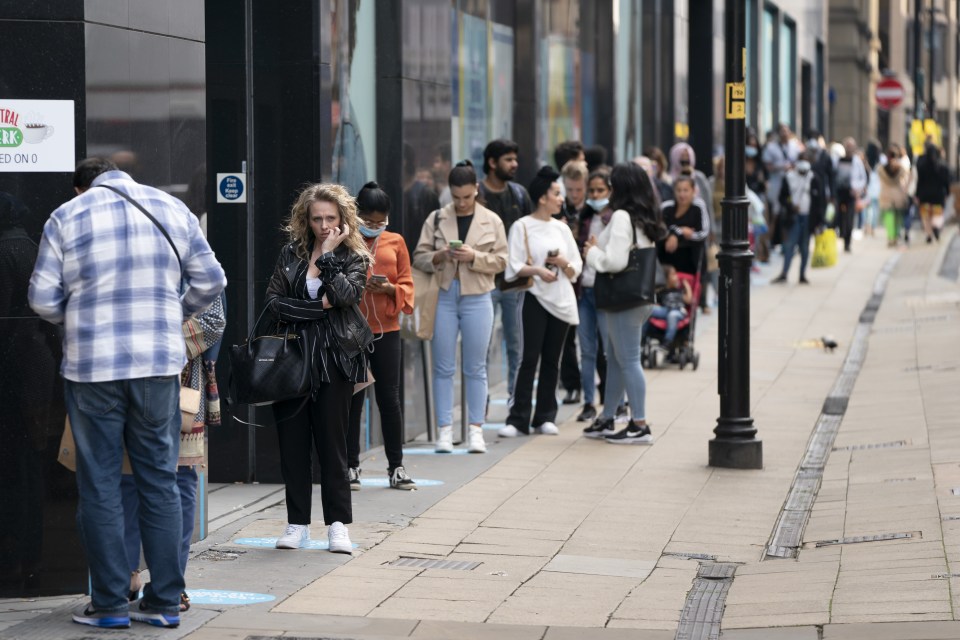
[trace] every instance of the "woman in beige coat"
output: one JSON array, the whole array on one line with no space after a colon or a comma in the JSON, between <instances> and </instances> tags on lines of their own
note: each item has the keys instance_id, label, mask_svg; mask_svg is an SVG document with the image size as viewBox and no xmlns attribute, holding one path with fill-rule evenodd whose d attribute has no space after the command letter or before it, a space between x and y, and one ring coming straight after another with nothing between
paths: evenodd
<instances>
[{"instance_id":1,"label":"woman in beige coat","mask_svg":"<svg viewBox=\"0 0 960 640\"><path fill-rule=\"evenodd\" d=\"M486 450L482 429L488 393L486 359L493 329L494 311L491 294L495 286L494 276L506 268L507 244L504 226L499 216L477 203L477 176L471 163L463 160L450 172L449 181L453 202L431 214L426 220L413 256L414 268L436 274L434 282L440 287L432 342L434 407L439 428L435 451L442 453L453 452L452 433L454 389L458 334L462 335L462 359L469 423L468 452L483 454Z\"/></svg>"},{"instance_id":2,"label":"woman in beige coat","mask_svg":"<svg viewBox=\"0 0 960 640\"><path fill-rule=\"evenodd\" d=\"M896 147L892 146L887 150L887 164L878 169L880 185L880 191L878 201L882 221L886 230L889 248L896 246L899 233L903 223L904 212L909 205L909 191L911 179L911 173L901 165L900 152Z\"/></svg>"}]
</instances>

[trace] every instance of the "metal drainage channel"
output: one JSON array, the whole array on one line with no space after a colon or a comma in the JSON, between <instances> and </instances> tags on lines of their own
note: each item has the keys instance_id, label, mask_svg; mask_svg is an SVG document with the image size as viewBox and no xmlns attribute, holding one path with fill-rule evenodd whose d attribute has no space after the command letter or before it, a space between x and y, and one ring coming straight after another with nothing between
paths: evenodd
<instances>
[{"instance_id":1,"label":"metal drainage channel","mask_svg":"<svg viewBox=\"0 0 960 640\"><path fill-rule=\"evenodd\" d=\"M765 551L764 558L796 558L802 545L802 537L821 483L823 473L849 402L850 396L866 356L870 332L886 290L891 275L900 257L898 253L887 260L876 279L871 296L862 311L849 349L841 370L829 395L826 399L810 439L805 453ZM902 446L909 443L902 441L877 446Z\"/></svg>"},{"instance_id":2,"label":"metal drainage channel","mask_svg":"<svg viewBox=\"0 0 960 640\"><path fill-rule=\"evenodd\" d=\"M389 566L394 567L434 569L470 571L481 565L481 562L444 560L402 556L385 564Z\"/></svg>"},{"instance_id":3,"label":"metal drainage channel","mask_svg":"<svg viewBox=\"0 0 960 640\"><path fill-rule=\"evenodd\" d=\"M720 626L727 594L731 585L738 565L733 563L700 563L697 576L687 597L681 614L675 640L717 640L720 636Z\"/></svg>"}]
</instances>

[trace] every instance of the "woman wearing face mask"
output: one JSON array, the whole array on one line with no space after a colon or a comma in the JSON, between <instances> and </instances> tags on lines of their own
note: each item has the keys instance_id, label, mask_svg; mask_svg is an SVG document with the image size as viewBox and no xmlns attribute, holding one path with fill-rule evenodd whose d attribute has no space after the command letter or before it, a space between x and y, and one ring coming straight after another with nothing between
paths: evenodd
<instances>
[{"instance_id":1,"label":"woman wearing face mask","mask_svg":"<svg viewBox=\"0 0 960 640\"><path fill-rule=\"evenodd\" d=\"M662 219L669 233L666 238L657 242L658 257L662 265L673 265L680 273L695 274L699 272L703 251L703 246L709 232L710 225L706 205L701 198L695 196L695 185L692 177L680 174L674 182L675 200L665 202L661 205Z\"/></svg>"},{"instance_id":2,"label":"woman wearing face mask","mask_svg":"<svg viewBox=\"0 0 960 640\"><path fill-rule=\"evenodd\" d=\"M713 221L714 215L712 207L712 190L707 177L700 171L696 169L696 155L692 147L683 141L674 145L670 151L671 173L674 183L679 176L691 177L695 186L695 195L704 202L709 220Z\"/></svg>"},{"instance_id":3,"label":"woman wearing face mask","mask_svg":"<svg viewBox=\"0 0 960 640\"><path fill-rule=\"evenodd\" d=\"M799 283L808 284L805 274L809 255L811 230L822 224L825 201L824 188L819 177L812 170L812 160L816 158L816 150L807 151L795 168L790 169L785 176L779 198L785 231L783 268L781 274L772 282L785 284L795 250L799 247L800 259Z\"/></svg>"},{"instance_id":4,"label":"woman wearing face mask","mask_svg":"<svg viewBox=\"0 0 960 640\"><path fill-rule=\"evenodd\" d=\"M403 414L400 401L401 345L399 326L399 314L413 312L414 292L409 255L402 235L385 231L391 207L389 196L373 181L362 187L356 198L360 225L359 229L376 263L368 270L365 292L360 307L374 334L375 347L368 359L374 382L382 432L390 487L399 490L415 489L415 482L404 472L402 447L404 433ZM360 421L366 393L355 393L351 405L347 445L350 485L352 490L361 490L360 450Z\"/></svg>"},{"instance_id":5,"label":"woman wearing face mask","mask_svg":"<svg viewBox=\"0 0 960 640\"><path fill-rule=\"evenodd\" d=\"M533 276L533 286L521 294L518 312L521 320L522 356L506 426L499 430L500 437L512 437L529 434L532 426L537 434L556 435L559 431L554 421L557 413L556 393L560 356L569 328L578 324L577 302L573 284L580 275L582 263L577 244L568 225L552 217L561 210L563 204L557 172L548 165L539 170L527 190L536 207L533 213L518 220L511 228L509 239L509 253L505 279L509 281ZM532 410L534 380L538 380L536 411Z\"/></svg>"},{"instance_id":6,"label":"woman wearing face mask","mask_svg":"<svg viewBox=\"0 0 960 640\"><path fill-rule=\"evenodd\" d=\"M579 324L577 328L581 361L581 385L583 389L584 407L577 417L577 421L592 421L597 415L595 404L596 389L595 372L599 373L602 386L605 379L605 362L601 363L603 355L598 332L598 320L594 289L596 270L584 263L580 279L580 295L578 303ZM591 236L598 237L609 222L613 212L609 205L610 190L610 171L606 168L600 168L589 174L586 206L581 214L581 219L577 241L580 251Z\"/></svg>"},{"instance_id":7,"label":"woman wearing face mask","mask_svg":"<svg viewBox=\"0 0 960 640\"><path fill-rule=\"evenodd\" d=\"M439 453L453 452L453 432L454 378L457 356L458 333L462 339L462 358L467 404L462 410L467 412L469 421L468 448L469 453L484 453L486 449L482 429L488 396L486 357L492 334L494 314L491 292L495 287L494 276L505 269L507 256L507 243L503 222L499 216L477 203L478 187L477 175L471 162L467 160L458 163L450 173L448 181L453 202L432 213L425 222L413 256L414 266L423 271L435 274L440 289L432 339L434 406L439 429L435 450Z\"/></svg>"}]
</instances>

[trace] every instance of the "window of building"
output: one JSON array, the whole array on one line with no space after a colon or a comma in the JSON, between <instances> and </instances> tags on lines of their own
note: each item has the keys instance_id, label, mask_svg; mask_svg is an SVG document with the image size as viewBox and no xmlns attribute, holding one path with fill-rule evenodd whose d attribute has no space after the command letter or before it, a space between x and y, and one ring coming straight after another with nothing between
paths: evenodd
<instances>
[{"instance_id":1,"label":"window of building","mask_svg":"<svg viewBox=\"0 0 960 640\"><path fill-rule=\"evenodd\" d=\"M779 79L779 121L787 124L791 129L796 130L796 90L797 84L796 41L796 23L789 18L785 18L780 26L779 51L779 62L777 72Z\"/></svg>"},{"instance_id":2,"label":"window of building","mask_svg":"<svg viewBox=\"0 0 960 640\"><path fill-rule=\"evenodd\" d=\"M776 27L777 19L776 10L767 5L764 9L761 29L762 57L762 75L760 97L760 119L762 128L761 137L762 140L766 133L774 128L776 119L776 106L775 101L776 75L778 59L776 43L777 32Z\"/></svg>"}]
</instances>

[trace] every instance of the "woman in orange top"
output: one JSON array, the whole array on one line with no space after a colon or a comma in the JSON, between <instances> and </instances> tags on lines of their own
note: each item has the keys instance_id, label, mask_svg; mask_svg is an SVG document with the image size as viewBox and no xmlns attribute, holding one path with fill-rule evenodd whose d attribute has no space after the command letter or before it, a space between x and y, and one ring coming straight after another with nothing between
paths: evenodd
<instances>
[{"instance_id":1,"label":"woman in orange top","mask_svg":"<svg viewBox=\"0 0 960 640\"><path fill-rule=\"evenodd\" d=\"M402 451L404 428L399 388L402 367L399 316L401 312L409 314L413 311L414 292L409 253L402 235L385 231L391 206L389 197L375 181L363 186L356 198L361 231L375 260L368 272L368 279L360 307L374 334L374 350L368 357L370 369L373 374L391 488L403 490L415 489L415 483L406 473L403 466ZM348 463L351 490L361 490L359 461L360 447L360 421L365 394L357 393L353 396L348 427Z\"/></svg>"}]
</instances>

